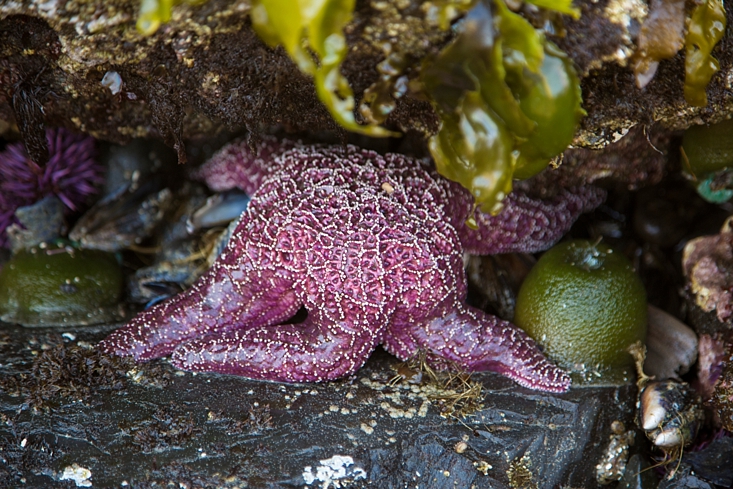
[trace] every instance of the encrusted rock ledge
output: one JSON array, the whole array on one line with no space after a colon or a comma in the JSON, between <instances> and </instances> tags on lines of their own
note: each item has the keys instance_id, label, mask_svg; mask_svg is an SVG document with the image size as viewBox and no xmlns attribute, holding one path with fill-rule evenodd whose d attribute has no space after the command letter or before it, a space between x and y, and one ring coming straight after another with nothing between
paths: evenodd
<instances>
[{"instance_id":1,"label":"encrusted rock ledge","mask_svg":"<svg viewBox=\"0 0 733 489\"><path fill-rule=\"evenodd\" d=\"M299 72L282 49L271 49L261 42L250 26L248 1L211 0L196 6L184 3L173 8L171 21L146 38L135 29L138 2L116 0L24 2L0 3L0 136L17 125L27 142L42 124L71 126L105 140L123 143L133 137L156 136L181 150L184 138L212 135L223 129L256 129L277 124L290 131L339 131L327 111L318 100L311 81ZM558 34L550 37L573 59L582 77L584 108L588 111L575 140L576 146L597 147L614 140L634 125L649 126L656 123L673 130L726 118L732 107L733 45L725 36L713 52L722 65L708 86L708 107L689 107L683 97L684 53L662 62L655 78L643 89L636 88L633 71L627 66L635 52L640 28L648 12L647 2L640 0L601 0L579 3L582 14L579 19L547 17L525 5L522 12L537 26L551 23ZM426 23L423 3L406 0L388 2L358 1L354 18L346 31L350 52L342 68L358 98L378 77L376 65L384 59L385 45L400 46L408 61L404 72L413 80L424 56L437 52L449 39L450 34ZM438 120L429 103L407 95L401 99L386 123L399 130L430 134L437 130Z\"/></svg>"}]
</instances>

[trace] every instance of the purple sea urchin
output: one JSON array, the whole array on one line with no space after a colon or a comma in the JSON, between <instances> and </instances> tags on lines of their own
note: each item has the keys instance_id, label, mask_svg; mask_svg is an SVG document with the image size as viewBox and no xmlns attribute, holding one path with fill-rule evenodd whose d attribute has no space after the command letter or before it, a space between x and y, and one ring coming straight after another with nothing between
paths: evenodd
<instances>
[{"instance_id":1,"label":"purple sea urchin","mask_svg":"<svg viewBox=\"0 0 733 489\"><path fill-rule=\"evenodd\" d=\"M30 159L22 143L9 144L0 154L0 246L7 246L6 228L12 223L15 211L18 207L30 205L47 196L54 195L71 211L75 210L97 191L96 185L103 183L102 168L96 160L96 150L93 138L61 129L47 129L46 133L50 157L48 163L42 167Z\"/></svg>"}]
</instances>

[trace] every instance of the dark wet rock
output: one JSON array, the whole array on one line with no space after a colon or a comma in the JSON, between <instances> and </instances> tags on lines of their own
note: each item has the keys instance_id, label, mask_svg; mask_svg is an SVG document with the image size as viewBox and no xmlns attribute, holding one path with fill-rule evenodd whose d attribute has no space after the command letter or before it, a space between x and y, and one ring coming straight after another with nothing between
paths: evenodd
<instances>
[{"instance_id":1,"label":"dark wet rock","mask_svg":"<svg viewBox=\"0 0 733 489\"><path fill-rule=\"evenodd\" d=\"M728 362L731 354L729 346L717 335L702 334L699 338L698 349L699 349L697 373L697 389L705 401L709 401L713 396L715 388L724 368Z\"/></svg>"},{"instance_id":2,"label":"dark wet rock","mask_svg":"<svg viewBox=\"0 0 733 489\"><path fill-rule=\"evenodd\" d=\"M717 417L715 421L719 421L723 428L728 431L733 433L733 356L728 354L722 362L722 371L715 385L711 399L712 406Z\"/></svg>"},{"instance_id":3,"label":"dark wet rock","mask_svg":"<svg viewBox=\"0 0 733 489\"><path fill-rule=\"evenodd\" d=\"M733 487L733 439L729 436L725 436L720 438L715 439L702 450L686 453L683 458L683 462L689 464L697 475L712 483L724 488Z\"/></svg>"},{"instance_id":4,"label":"dark wet rock","mask_svg":"<svg viewBox=\"0 0 733 489\"><path fill-rule=\"evenodd\" d=\"M120 425L123 435L130 437L132 444L139 448L143 453L160 452L170 448L182 448L190 443L194 443L203 430L197 427L197 423L191 412L180 413L175 403L171 404L159 407L148 419L136 420Z\"/></svg>"},{"instance_id":5,"label":"dark wet rock","mask_svg":"<svg viewBox=\"0 0 733 489\"><path fill-rule=\"evenodd\" d=\"M24 477L28 487L49 487L68 467L89 470L94 487L118 487L124 480L135 488L185 484L221 487L303 487L309 479L313 488L325 484L315 476L327 474L344 487L402 487L419 483L420 487L510 487L512 481L527 481L539 488L565 486L596 488L594 467L604 452L614 419L632 426L635 399L634 386L579 388L560 396L525 390L494 373L473 376L483 387L479 410L461 420L440 413L457 412L450 393L430 383L393 382L395 358L378 351L356 376L332 383L291 385L252 381L232 376L191 374L176 371L164 363L134 364L126 360L105 357L87 348L107 333L110 327L78 328L66 335L3 325L0 331L0 442L6 463L0 465L0 474L17 486Z\"/></svg>"},{"instance_id":6,"label":"dark wet rock","mask_svg":"<svg viewBox=\"0 0 733 489\"><path fill-rule=\"evenodd\" d=\"M733 333L733 329L726 323L719 321L715 311L711 311L707 312L701 309L695 302L695 298L690 294L685 294L684 300L688 313L688 318L687 322L698 334L700 338L704 335L712 337L719 341L725 338L729 338Z\"/></svg>"},{"instance_id":7,"label":"dark wet rock","mask_svg":"<svg viewBox=\"0 0 733 489\"><path fill-rule=\"evenodd\" d=\"M637 200L633 220L634 229L641 239L649 243L663 247L675 246L689 231L694 221L704 206L703 201L698 197L691 185L684 181L678 180L671 180L667 184L650 187L640 190L636 195Z\"/></svg>"},{"instance_id":8,"label":"dark wet rock","mask_svg":"<svg viewBox=\"0 0 733 489\"><path fill-rule=\"evenodd\" d=\"M673 478L669 479L665 478L659 484L658 489L715 489L714 485L697 475L689 465L682 464L677 470Z\"/></svg>"},{"instance_id":9,"label":"dark wet rock","mask_svg":"<svg viewBox=\"0 0 733 489\"><path fill-rule=\"evenodd\" d=\"M517 294L522 282L536 261L531 254L510 253L512 254L487 255L483 256L473 255L469 256L465 259L467 276L470 286L468 300L474 306L510 321L513 320Z\"/></svg>"},{"instance_id":10,"label":"dark wet rock","mask_svg":"<svg viewBox=\"0 0 733 489\"><path fill-rule=\"evenodd\" d=\"M653 489L657 487L658 483L658 479L652 470L650 470L650 465L643 456L636 454L631 456L627 465L624 475L617 485L618 489Z\"/></svg>"},{"instance_id":11,"label":"dark wet rock","mask_svg":"<svg viewBox=\"0 0 733 489\"><path fill-rule=\"evenodd\" d=\"M176 155L172 150L159 141L137 138L124 145L107 144L101 145L99 162L106 167L105 185L101 193L102 197L117 194L121 188L129 186L130 182L138 180L143 181L147 180L154 174L175 174Z\"/></svg>"},{"instance_id":12,"label":"dark wet rock","mask_svg":"<svg viewBox=\"0 0 733 489\"><path fill-rule=\"evenodd\" d=\"M543 186L550 188L554 185L571 186L592 183L621 191L634 190L659 183L670 169L670 155L674 155L677 151L669 132L659 128L652 130L642 126L636 126L621 133L602 149L574 148L567 149L563 154L560 166L539 174L533 178L545 182Z\"/></svg>"},{"instance_id":13,"label":"dark wet rock","mask_svg":"<svg viewBox=\"0 0 733 489\"><path fill-rule=\"evenodd\" d=\"M4 375L0 381L0 389L6 394L24 399L24 404L35 411L43 410L48 411L58 402L59 398L83 403L90 401L94 392L99 389L119 390L123 388L126 374L135 365L128 359L117 358L101 355L89 344L78 345L74 344L67 345L69 340L57 334L50 334L40 343L34 338L29 339L29 349L34 356L29 373L20 372L16 374Z\"/></svg>"},{"instance_id":14,"label":"dark wet rock","mask_svg":"<svg viewBox=\"0 0 733 489\"><path fill-rule=\"evenodd\" d=\"M66 231L66 221L64 215L64 204L54 196L49 196L31 205L20 207L15 211L15 216L18 221L7 228L7 232L10 242L10 247L14 252L25 248L30 248L44 242L50 241L64 235Z\"/></svg>"},{"instance_id":15,"label":"dark wet rock","mask_svg":"<svg viewBox=\"0 0 733 489\"><path fill-rule=\"evenodd\" d=\"M371 451L370 456L371 473L369 481L378 487L391 488L403 487L404 483L411 483L421 487L470 487L474 484L481 484L486 476L479 472L469 458L459 455L434 435L424 435L414 443L409 443L405 441L401 442L402 456L401 460L395 459L393 450L377 449ZM510 486L494 482L497 488L506 488ZM412 476L408 480L405 476Z\"/></svg>"}]
</instances>

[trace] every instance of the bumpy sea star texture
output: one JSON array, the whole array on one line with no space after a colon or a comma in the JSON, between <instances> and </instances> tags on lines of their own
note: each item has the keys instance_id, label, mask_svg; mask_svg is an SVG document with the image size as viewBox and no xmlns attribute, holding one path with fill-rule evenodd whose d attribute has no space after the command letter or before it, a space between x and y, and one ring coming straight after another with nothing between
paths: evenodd
<instances>
[{"instance_id":1,"label":"bumpy sea star texture","mask_svg":"<svg viewBox=\"0 0 733 489\"><path fill-rule=\"evenodd\" d=\"M564 190L550 201L539 201L517 192L506 197L504 210L495 216L477 213L478 230L465 225L474 203L467 190L438 176L421 161L396 154L381 155L352 146L313 146L267 138L250 147L246 142L234 142L220 151L198 173L215 191L238 187L252 195L252 201L236 227L231 241L210 270L191 288L168 301L144 312L100 343L104 351L145 360L171 355L173 365L189 371L212 371L268 380L291 382L331 380L356 372L379 343L402 360L427 351L429 361L439 369L454 366L471 371L491 370L510 377L525 387L563 392L570 386L569 376L544 358L532 339L515 326L465 304L466 286L462 252L489 253L542 250L561 238L578 215L600 204L604 192L591 187ZM297 324L286 323L303 306L308 312L306 320Z\"/></svg>"}]
</instances>

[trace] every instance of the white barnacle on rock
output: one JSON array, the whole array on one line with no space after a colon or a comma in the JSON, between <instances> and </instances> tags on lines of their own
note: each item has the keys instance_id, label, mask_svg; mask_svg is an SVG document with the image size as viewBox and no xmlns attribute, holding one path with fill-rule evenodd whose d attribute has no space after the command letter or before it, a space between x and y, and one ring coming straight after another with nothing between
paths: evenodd
<instances>
[{"instance_id":1,"label":"white barnacle on rock","mask_svg":"<svg viewBox=\"0 0 733 489\"><path fill-rule=\"evenodd\" d=\"M59 480L70 480L74 482L77 487L92 487L92 483L89 479L91 478L92 474L90 470L75 463L66 467L65 467L63 472L59 478Z\"/></svg>"},{"instance_id":2,"label":"white barnacle on rock","mask_svg":"<svg viewBox=\"0 0 733 489\"><path fill-rule=\"evenodd\" d=\"M366 479L366 471L360 467L354 465L354 459L349 456L335 455L328 459L320 460L320 465L314 469L312 466L306 466L303 471L302 475L304 480L307 485L311 485L320 482L322 489L327 489L330 487L338 488L345 487L350 483L362 479Z\"/></svg>"},{"instance_id":3,"label":"white barnacle on rock","mask_svg":"<svg viewBox=\"0 0 733 489\"><path fill-rule=\"evenodd\" d=\"M121 91L122 81L121 77L118 72L114 71L107 71L103 77L101 81L102 86L108 88L113 95L117 95Z\"/></svg>"}]
</instances>

